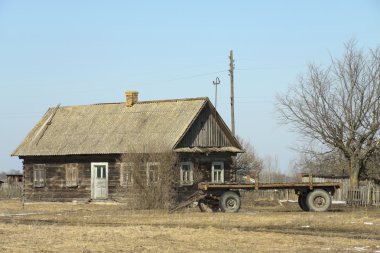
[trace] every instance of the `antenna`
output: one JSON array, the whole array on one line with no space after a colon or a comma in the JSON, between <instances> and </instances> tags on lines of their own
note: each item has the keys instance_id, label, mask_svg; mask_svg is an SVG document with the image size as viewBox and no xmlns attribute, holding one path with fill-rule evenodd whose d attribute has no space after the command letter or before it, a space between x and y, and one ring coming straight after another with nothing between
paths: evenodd
<instances>
[{"instance_id":1,"label":"antenna","mask_svg":"<svg viewBox=\"0 0 380 253\"><path fill-rule=\"evenodd\" d=\"M217 87L220 83L220 81L218 77L217 76L215 81L213 81L213 85L215 85L215 109L217 106Z\"/></svg>"}]
</instances>

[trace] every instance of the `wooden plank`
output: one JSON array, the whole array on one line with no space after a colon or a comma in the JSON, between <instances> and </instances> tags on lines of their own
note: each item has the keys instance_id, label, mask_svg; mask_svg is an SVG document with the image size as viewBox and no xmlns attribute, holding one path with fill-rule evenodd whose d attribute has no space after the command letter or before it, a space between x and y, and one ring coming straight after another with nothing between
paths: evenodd
<instances>
[{"instance_id":1,"label":"wooden plank","mask_svg":"<svg viewBox=\"0 0 380 253\"><path fill-rule=\"evenodd\" d=\"M219 184L207 182L202 182L198 184L198 189L202 190L217 189L233 189L237 190L242 189L249 190L284 189L292 189L305 188L310 189L310 183L265 183L257 184L255 183L251 184L231 183L227 183ZM313 183L311 188L317 188L332 187L337 189L341 187L341 183L329 182L323 183Z\"/></svg>"}]
</instances>

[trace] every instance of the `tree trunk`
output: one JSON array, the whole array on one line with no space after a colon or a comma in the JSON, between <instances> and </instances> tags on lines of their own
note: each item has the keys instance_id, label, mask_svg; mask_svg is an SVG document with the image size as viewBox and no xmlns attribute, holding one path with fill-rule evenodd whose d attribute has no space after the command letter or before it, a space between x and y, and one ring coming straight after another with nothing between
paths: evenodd
<instances>
[{"instance_id":1,"label":"tree trunk","mask_svg":"<svg viewBox=\"0 0 380 253\"><path fill-rule=\"evenodd\" d=\"M351 160L349 160L349 171L350 183L350 187L358 187L359 185L359 174L361 166L361 162L359 159L355 158L351 158Z\"/></svg>"}]
</instances>

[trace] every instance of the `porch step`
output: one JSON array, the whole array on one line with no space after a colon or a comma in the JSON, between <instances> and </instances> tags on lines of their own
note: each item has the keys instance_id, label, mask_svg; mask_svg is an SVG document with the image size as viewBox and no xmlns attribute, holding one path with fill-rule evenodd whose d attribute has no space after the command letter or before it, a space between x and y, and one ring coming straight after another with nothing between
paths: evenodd
<instances>
[{"instance_id":1,"label":"porch step","mask_svg":"<svg viewBox=\"0 0 380 253\"><path fill-rule=\"evenodd\" d=\"M203 191L199 190L197 191L191 195L185 200L169 208L169 213L174 213L172 212L178 211L189 206L194 202L196 202L205 197L206 195Z\"/></svg>"}]
</instances>

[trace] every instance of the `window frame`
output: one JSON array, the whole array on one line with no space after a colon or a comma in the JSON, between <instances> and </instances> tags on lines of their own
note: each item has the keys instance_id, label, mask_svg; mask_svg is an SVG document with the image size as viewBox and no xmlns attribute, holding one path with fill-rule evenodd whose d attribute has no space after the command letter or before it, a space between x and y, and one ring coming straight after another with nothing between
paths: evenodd
<instances>
[{"instance_id":1,"label":"window frame","mask_svg":"<svg viewBox=\"0 0 380 253\"><path fill-rule=\"evenodd\" d=\"M65 166L65 175L66 187L78 187L79 183L79 164L77 163L66 163Z\"/></svg>"},{"instance_id":2,"label":"window frame","mask_svg":"<svg viewBox=\"0 0 380 253\"><path fill-rule=\"evenodd\" d=\"M147 162L146 165L146 177L147 185L154 184L156 184L159 180L159 176L158 171L149 169L152 166L157 166L158 170L160 166L160 162ZM151 170L153 173L153 181L150 177L150 174Z\"/></svg>"},{"instance_id":3,"label":"window frame","mask_svg":"<svg viewBox=\"0 0 380 253\"><path fill-rule=\"evenodd\" d=\"M186 162L180 162L180 185L184 185L182 186L189 185L193 185L194 183L194 166L193 162L188 161ZM184 172L183 165L185 165L189 166L189 179L188 181L184 181Z\"/></svg>"},{"instance_id":4,"label":"window frame","mask_svg":"<svg viewBox=\"0 0 380 253\"><path fill-rule=\"evenodd\" d=\"M217 183L224 183L224 162L220 161L214 161L216 162L212 162L211 179L212 182ZM215 180L215 176L214 175L216 171L220 171L220 180ZM220 169L215 169L215 165L220 165Z\"/></svg>"},{"instance_id":5,"label":"window frame","mask_svg":"<svg viewBox=\"0 0 380 253\"><path fill-rule=\"evenodd\" d=\"M130 162L120 162L116 164L119 166L120 178L120 186L124 186L126 187L131 186L134 184L133 175L133 169L134 163Z\"/></svg>"},{"instance_id":6,"label":"window frame","mask_svg":"<svg viewBox=\"0 0 380 253\"><path fill-rule=\"evenodd\" d=\"M46 187L46 164L33 164L33 187L36 188L42 188Z\"/></svg>"}]
</instances>

